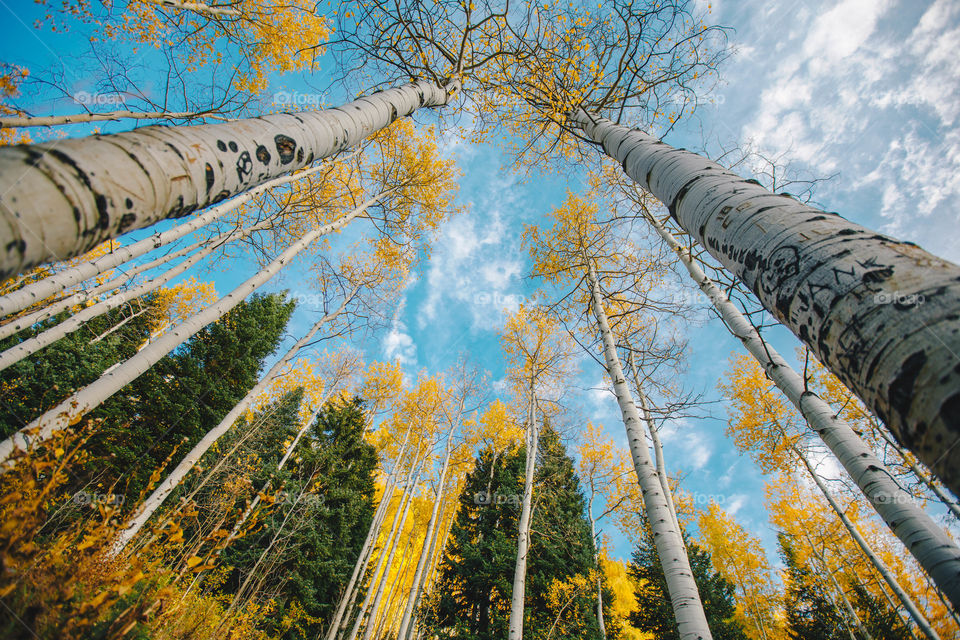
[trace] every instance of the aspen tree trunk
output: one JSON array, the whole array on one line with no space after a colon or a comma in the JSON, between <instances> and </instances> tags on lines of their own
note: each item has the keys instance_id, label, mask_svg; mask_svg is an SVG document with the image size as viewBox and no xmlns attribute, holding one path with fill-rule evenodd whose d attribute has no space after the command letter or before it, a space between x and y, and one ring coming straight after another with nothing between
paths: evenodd
<instances>
[{"instance_id":1,"label":"aspen tree trunk","mask_svg":"<svg viewBox=\"0 0 960 640\"><path fill-rule=\"evenodd\" d=\"M204 114L193 112L138 112L126 110L116 110L116 111L53 116L0 116L0 128L19 128L49 126L56 126L103 121L117 121L123 119L176 119L204 117Z\"/></svg>"},{"instance_id":2,"label":"aspen tree trunk","mask_svg":"<svg viewBox=\"0 0 960 640\"><path fill-rule=\"evenodd\" d=\"M414 494L413 488L419 480L421 473L423 461L421 460L411 486L407 493L402 516L398 527L394 534L385 566L383 575L378 586L377 591L370 609L367 623L364 629L363 640L370 640L375 628L385 587L388 581L390 568L392 566L399 540L402 535Z\"/></svg>"},{"instance_id":3,"label":"aspen tree trunk","mask_svg":"<svg viewBox=\"0 0 960 640\"><path fill-rule=\"evenodd\" d=\"M173 491L178 486L215 442L228 431L260 394L304 346L308 344L322 327L340 315L359 290L356 286L335 311L320 318L271 368L247 393L219 423L202 437L191 450L141 504L124 529L117 537L113 544L114 553L120 553L139 532L153 514ZM285 455L281 465L287 460Z\"/></svg>"},{"instance_id":4,"label":"aspen tree trunk","mask_svg":"<svg viewBox=\"0 0 960 640\"><path fill-rule=\"evenodd\" d=\"M134 276L194 252L213 240L211 239L198 242L155 260L134 267L124 272L120 275L108 281L87 290L81 290L36 311L12 319L8 322L0 326L0 339L4 339L40 322L52 317L74 306L82 305L102 293L114 290L131 280Z\"/></svg>"},{"instance_id":5,"label":"aspen tree trunk","mask_svg":"<svg viewBox=\"0 0 960 640\"><path fill-rule=\"evenodd\" d=\"M0 443L0 461L9 457L15 447L26 449L32 437L37 443L46 440L57 430L67 428L139 376L172 350L209 324L218 320L241 301L271 278L291 259L320 236L341 228L371 205L372 201L368 201L336 221L310 231L289 247L257 274L247 280L221 299L178 325L119 366L71 396L5 440Z\"/></svg>"},{"instance_id":6,"label":"aspen tree trunk","mask_svg":"<svg viewBox=\"0 0 960 640\"><path fill-rule=\"evenodd\" d=\"M190 234L250 201L256 196L274 187L289 183L318 172L325 167L319 166L306 169L298 173L270 180L238 196L209 209L188 221L165 231L156 233L139 241L118 248L94 260L67 268L51 276L0 297L0 317L15 313L47 298L70 286L87 280L156 249L165 246ZM4 199L0 196L0 205Z\"/></svg>"},{"instance_id":7,"label":"aspen tree trunk","mask_svg":"<svg viewBox=\"0 0 960 640\"><path fill-rule=\"evenodd\" d=\"M519 527L518 543L509 622L509 640L523 640L523 631L525 600L526 569L530 542L530 526L532 518L532 495L538 443L538 435L534 379L531 374L530 387L530 406L526 442L525 478Z\"/></svg>"},{"instance_id":8,"label":"aspen tree trunk","mask_svg":"<svg viewBox=\"0 0 960 640\"><path fill-rule=\"evenodd\" d=\"M258 230L267 228L274 222L272 217L239 231L234 230L220 235L207 246L171 268L148 281L130 289L116 293L90 306L86 307L59 323L28 339L16 344L0 354L0 371L1 371L34 354L82 327L87 322L155 290L186 271L226 243L241 239Z\"/></svg>"},{"instance_id":9,"label":"aspen tree trunk","mask_svg":"<svg viewBox=\"0 0 960 640\"><path fill-rule=\"evenodd\" d=\"M818 396L806 389L802 378L773 347L765 343L749 321L691 258L672 235L651 214L647 219L668 245L680 258L691 277L710 300L730 331L758 361L768 376L801 413L831 451L890 528L956 607L960 607L960 550L946 534L898 483L875 454L847 423L836 417L832 408Z\"/></svg>"},{"instance_id":10,"label":"aspen tree trunk","mask_svg":"<svg viewBox=\"0 0 960 640\"><path fill-rule=\"evenodd\" d=\"M400 621L396 616L390 618L389 614L395 601L397 592L404 579L404 575L409 566L409 562L412 557L411 551L413 546L413 536L411 535L408 539L401 556L400 563L396 577L391 585L384 603L384 613L377 624L374 638L381 638L385 635L389 637L398 638L398 635L393 631ZM385 628L390 632L384 633Z\"/></svg>"},{"instance_id":11,"label":"aspen tree trunk","mask_svg":"<svg viewBox=\"0 0 960 640\"><path fill-rule=\"evenodd\" d=\"M822 363L845 383L892 431L899 441L918 456L955 493L960 495L960 373L955 354L960 353L960 267L931 255L912 244L897 241L783 195L776 195L698 155L673 148L645 134L579 111L571 119L583 126L585 134L623 165L625 172L665 204L679 225L756 294L762 305L812 349Z\"/></svg>"},{"instance_id":12,"label":"aspen tree trunk","mask_svg":"<svg viewBox=\"0 0 960 640\"><path fill-rule=\"evenodd\" d=\"M405 438L397 457L397 464L388 477L385 486L383 495L372 520L368 532L347 586L340 598L336 612L326 635L326 640L335 640L341 628L341 623L345 623L349 617L344 615L352 605L360 586L358 582L368 566L377 537L388 510L396 480L396 475L405 452L411 428L407 428Z\"/></svg>"},{"instance_id":13,"label":"aspen tree trunk","mask_svg":"<svg viewBox=\"0 0 960 640\"><path fill-rule=\"evenodd\" d=\"M426 564L429 558L430 544L440 513L441 495L445 482L452 450L453 432L458 424L460 417L459 412L457 419L451 422L451 426L446 435L447 439L443 461L439 478L437 494L425 535L418 563L416 568L397 636L398 640L406 640L415 606L419 599L422 579L424 575ZM460 411L464 405L461 401Z\"/></svg>"},{"instance_id":14,"label":"aspen tree trunk","mask_svg":"<svg viewBox=\"0 0 960 640\"><path fill-rule=\"evenodd\" d=\"M960 506L955 499L945 493L934 479L909 458L909 454L897 443L888 435L883 428L877 429L881 436L898 454L903 462L920 481L927 486L949 511L955 518L960 519Z\"/></svg>"},{"instance_id":15,"label":"aspen tree trunk","mask_svg":"<svg viewBox=\"0 0 960 640\"><path fill-rule=\"evenodd\" d=\"M386 578L380 574L387 571L389 567L386 563L388 553L387 548L398 533L398 524L402 529L401 518L405 510L406 499L411 492L411 482L415 469L419 465L422 446L418 446L417 452L410 462L410 466L405 477L402 490L390 528L384 540L384 546L381 550L377 564L371 576L365 597L357 613L354 623L348 636L348 640L355 640L378 586L379 580Z\"/></svg>"},{"instance_id":16,"label":"aspen tree trunk","mask_svg":"<svg viewBox=\"0 0 960 640\"><path fill-rule=\"evenodd\" d=\"M592 509L595 492L591 492L590 499L588 505L588 512L591 530L591 537L594 547L594 556L598 571L597 584L597 602L596 606L598 623L602 640L606 640L605 624L603 614L602 580L601 577L602 570L599 547L597 544L595 520Z\"/></svg>"},{"instance_id":17,"label":"aspen tree trunk","mask_svg":"<svg viewBox=\"0 0 960 640\"><path fill-rule=\"evenodd\" d=\"M842 523L861 550L897 597L923 633L931 640L939 640L939 636L910 597L902 588L891 571L863 537L838 504L830 491L816 472L804 453L796 447L791 447L795 454L799 458L814 481Z\"/></svg>"},{"instance_id":18,"label":"aspen tree trunk","mask_svg":"<svg viewBox=\"0 0 960 640\"><path fill-rule=\"evenodd\" d=\"M837 580L826 559L825 554L818 553L808 534L804 533L813 554L819 561L832 585L840 597L846 611L849 617L857 628L864 640L874 640L869 632L863 625L858 615L847 597L845 592ZM850 633L852 640L857 640L853 633L852 626L848 625L848 630Z\"/></svg>"},{"instance_id":19,"label":"aspen tree trunk","mask_svg":"<svg viewBox=\"0 0 960 640\"><path fill-rule=\"evenodd\" d=\"M591 289L591 305L603 340L606 369L612 380L616 398L622 414L635 470L643 496L644 505L664 574L681 640L708 640L712 639L696 584L690 566L682 535L671 512L658 474L654 469L641 428L641 420L625 378L616 350L616 344L605 312L602 306L599 284L592 261L588 261L588 278Z\"/></svg>"},{"instance_id":20,"label":"aspen tree trunk","mask_svg":"<svg viewBox=\"0 0 960 640\"><path fill-rule=\"evenodd\" d=\"M0 279L42 263L80 255L106 240L169 218L180 218L352 146L401 117L408 116L421 107L446 106L460 88L456 80L442 88L426 81L419 81L361 98L337 108L291 114L276 114L224 123L179 127L147 127L123 133L0 148Z\"/></svg>"},{"instance_id":21,"label":"aspen tree trunk","mask_svg":"<svg viewBox=\"0 0 960 640\"><path fill-rule=\"evenodd\" d=\"M428 587L432 582L433 576L439 562L443 544L449 534L449 527L443 521L443 516L448 503L448 493L444 490L440 497L440 518L434 534L430 542L427 565L420 582L417 598L414 604L413 615L409 627L406 640L410 640L420 636L421 632L419 628L419 608ZM402 637L397 640L404 640Z\"/></svg>"},{"instance_id":22,"label":"aspen tree trunk","mask_svg":"<svg viewBox=\"0 0 960 640\"><path fill-rule=\"evenodd\" d=\"M204 14L216 16L239 16L240 12L235 9L208 5L204 3L192 2L184 0L142 0L145 2L156 5L189 11L200 14Z\"/></svg>"}]
</instances>

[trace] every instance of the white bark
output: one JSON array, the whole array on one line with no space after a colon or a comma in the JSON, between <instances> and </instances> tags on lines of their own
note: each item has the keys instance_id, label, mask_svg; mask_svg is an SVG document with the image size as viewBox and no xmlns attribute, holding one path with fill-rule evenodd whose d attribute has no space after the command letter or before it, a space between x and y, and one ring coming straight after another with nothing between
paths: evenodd
<instances>
[{"instance_id":1,"label":"white bark","mask_svg":"<svg viewBox=\"0 0 960 640\"><path fill-rule=\"evenodd\" d=\"M381 550L377 564L371 576L364 600L357 612L354 623L348 636L348 640L355 640L375 593L379 580L384 579L381 575L387 560L387 548L398 531L406 500L411 491L412 480L415 469L419 464L421 449L419 446L416 455L412 458L403 483L403 488L397 506L391 526L384 541L384 546Z\"/></svg>"},{"instance_id":2,"label":"white bark","mask_svg":"<svg viewBox=\"0 0 960 640\"><path fill-rule=\"evenodd\" d=\"M591 530L591 537L594 547L594 555L598 573L597 582L597 598L596 609L598 622L601 636L601 640L606 640L605 624L603 614L602 581L602 569L600 552L600 548L597 542L596 521L593 515L593 502L595 494L592 490L588 506L588 513Z\"/></svg>"},{"instance_id":3,"label":"white bark","mask_svg":"<svg viewBox=\"0 0 960 640\"><path fill-rule=\"evenodd\" d=\"M418 562L410 588L397 636L398 640L407 640L415 607L419 600L427 561L430 559L431 543L440 514L441 496L446 480L452 450L453 438L453 432L459 422L460 417L459 412L456 420L452 421L446 436L446 443L443 461L437 487L437 494L424 538ZM463 402L461 400L460 409L462 411Z\"/></svg>"},{"instance_id":4,"label":"white bark","mask_svg":"<svg viewBox=\"0 0 960 640\"><path fill-rule=\"evenodd\" d=\"M114 294L92 305L85 307L58 324L49 328L34 336L16 344L0 354L0 372L79 329L87 322L99 316L153 291L186 271L225 243L240 239L258 230L268 228L272 223L272 217L239 231L226 232L214 239L205 247L181 262L150 280L135 287Z\"/></svg>"},{"instance_id":5,"label":"white bark","mask_svg":"<svg viewBox=\"0 0 960 640\"><path fill-rule=\"evenodd\" d=\"M102 121L115 121L123 119L177 119L207 117L215 116L192 112L140 112L124 110L117 111L93 113L85 113L55 116L0 116L0 128L18 128L48 126L55 126Z\"/></svg>"},{"instance_id":6,"label":"white bark","mask_svg":"<svg viewBox=\"0 0 960 640\"><path fill-rule=\"evenodd\" d=\"M679 257L690 275L718 311L731 333L739 339L765 370L767 375L802 414L841 464L890 528L956 607L960 606L960 550L945 533L898 483L875 454L847 423L837 418L830 406L818 396L806 389L803 379L775 349L765 343L749 321L691 258L672 235L652 216L646 218Z\"/></svg>"},{"instance_id":7,"label":"white bark","mask_svg":"<svg viewBox=\"0 0 960 640\"><path fill-rule=\"evenodd\" d=\"M50 318L76 305L82 305L103 293L114 290L129 281L138 274L189 254L214 240L202 240L152 261L133 267L110 280L86 290L81 290L60 300L31 313L13 319L0 327L0 339L4 339L38 323Z\"/></svg>"},{"instance_id":8,"label":"white bark","mask_svg":"<svg viewBox=\"0 0 960 640\"><path fill-rule=\"evenodd\" d=\"M339 601L337 610L326 635L326 640L335 640L338 634L347 609L352 605L356 592L359 588L358 581L365 571L370 558L383 521L386 515L396 480L396 476L405 453L411 429L408 425L404 440L396 459L397 461L386 482L382 498L372 519L368 532L349 581Z\"/></svg>"},{"instance_id":9,"label":"white bark","mask_svg":"<svg viewBox=\"0 0 960 640\"><path fill-rule=\"evenodd\" d=\"M635 470L643 497L645 511L653 533L656 548L659 555L681 640L710 640L712 636L708 626L699 593L690 566L682 536L670 511L659 476L653 466L641 425L641 420L625 377L616 350L616 344L601 300L599 284L592 262L588 262L588 278L592 293L591 304L603 342L603 349L606 369L613 383L614 391L623 418Z\"/></svg>"},{"instance_id":10,"label":"white bark","mask_svg":"<svg viewBox=\"0 0 960 640\"><path fill-rule=\"evenodd\" d=\"M215 442L226 433L284 368L316 334L323 326L338 316L356 294L357 287L345 298L338 309L320 318L269 370L247 393L219 423L202 437L191 450L141 504L129 520L127 525L118 535L113 544L114 553L122 552L125 547L140 531L152 515L194 467ZM292 445L281 463L281 467L292 450Z\"/></svg>"},{"instance_id":11,"label":"white bark","mask_svg":"<svg viewBox=\"0 0 960 640\"><path fill-rule=\"evenodd\" d=\"M870 546L837 503L835 499L803 452L794 446L793 451L801 461L816 484L842 523L861 550L897 597L922 632L931 640L939 640L939 636L910 597L901 587L892 572Z\"/></svg>"},{"instance_id":12,"label":"white bark","mask_svg":"<svg viewBox=\"0 0 960 640\"><path fill-rule=\"evenodd\" d=\"M353 146L400 117L405 117L423 106L447 105L460 86L455 80L444 89L424 80L360 98L339 108L290 114L276 114L224 123L179 127L148 127L113 135L100 135L33 145L0 147L0 279L42 263L78 256L104 241L131 230L147 227L161 220L182 217Z\"/></svg>"},{"instance_id":13,"label":"white bark","mask_svg":"<svg viewBox=\"0 0 960 640\"><path fill-rule=\"evenodd\" d=\"M794 333L895 433L897 440L917 455L955 493L960 494L960 377L955 354L960 353L960 267L929 254L914 245L889 238L781 194L776 195L698 155L673 148L645 134L580 111L571 118L584 127L584 133L622 164L626 173L665 204L679 225L756 294L762 305Z\"/></svg>"},{"instance_id":14,"label":"white bark","mask_svg":"<svg viewBox=\"0 0 960 640\"><path fill-rule=\"evenodd\" d=\"M0 444L0 461L8 458L16 446L27 450L30 441L41 442L49 438L55 431L67 428L76 422L84 415L141 375L163 357L210 323L217 321L249 295L269 280L290 260L319 237L342 228L382 196L382 194L337 220L308 232L285 250L267 266L215 303L207 307L161 336L149 346L91 384L75 393Z\"/></svg>"},{"instance_id":15,"label":"white bark","mask_svg":"<svg viewBox=\"0 0 960 640\"><path fill-rule=\"evenodd\" d=\"M70 286L87 280L156 249L169 244L190 234L250 201L256 196L271 188L292 182L315 173L326 167L318 166L306 169L296 174L279 177L264 183L240 195L207 210L189 221L125 246L120 247L94 260L67 268L49 277L0 297L0 317L15 313L47 298ZM0 206L4 200L0 196Z\"/></svg>"},{"instance_id":16,"label":"white bark","mask_svg":"<svg viewBox=\"0 0 960 640\"><path fill-rule=\"evenodd\" d=\"M142 0L142 1L160 6L184 10L200 14L214 16L237 16L241 15L239 10L218 6L212 6L204 3L185 1L187 0Z\"/></svg>"},{"instance_id":17,"label":"white bark","mask_svg":"<svg viewBox=\"0 0 960 640\"><path fill-rule=\"evenodd\" d=\"M518 541L509 620L509 640L522 640L524 619L526 568L530 543L530 526L532 518L532 494L539 435L537 424L536 401L533 378L530 380L530 406L526 440L526 457L524 489L519 524Z\"/></svg>"},{"instance_id":18,"label":"white bark","mask_svg":"<svg viewBox=\"0 0 960 640\"><path fill-rule=\"evenodd\" d=\"M386 556L385 568L369 611L366 625L364 629L363 640L370 640L374 631L383 598L384 590L388 581L390 568L392 567L399 540L401 538L406 521L409 514L409 509L414 497L414 487L419 480L422 467L422 459L411 485L406 493L406 497L398 527L395 531L390 545L389 552Z\"/></svg>"}]
</instances>

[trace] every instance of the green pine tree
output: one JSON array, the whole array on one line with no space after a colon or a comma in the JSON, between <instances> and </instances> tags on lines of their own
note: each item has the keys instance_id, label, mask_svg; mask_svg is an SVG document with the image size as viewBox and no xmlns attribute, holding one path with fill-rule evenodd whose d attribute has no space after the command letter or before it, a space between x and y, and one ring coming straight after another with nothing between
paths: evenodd
<instances>
[{"instance_id":1,"label":"green pine tree","mask_svg":"<svg viewBox=\"0 0 960 640\"><path fill-rule=\"evenodd\" d=\"M642 631L652 633L657 640L679 640L679 633L659 556L656 549L651 528L644 523L644 531L633 554L632 561L628 567L628 573L635 582L637 608L630 616L630 624ZM713 569L709 552L691 541L684 531L683 535L692 571L704 609L708 625L715 640L748 640L744 631L733 618L735 611L734 585L723 578Z\"/></svg>"},{"instance_id":2,"label":"green pine tree","mask_svg":"<svg viewBox=\"0 0 960 640\"><path fill-rule=\"evenodd\" d=\"M493 452L490 448L481 451L459 497L459 510L440 565L438 581L423 606L424 625L432 634L467 640L500 640L507 635L517 543L526 451ZM533 495L534 506L530 551L526 580L524 634L530 638L580 638L594 640L600 637L596 612L595 562L583 498L573 464L557 434L548 424L542 427ZM556 588L563 583L577 586L561 591Z\"/></svg>"},{"instance_id":3,"label":"green pine tree","mask_svg":"<svg viewBox=\"0 0 960 640\"><path fill-rule=\"evenodd\" d=\"M848 621L834 600L823 592L813 579L813 571L799 563L790 538L781 533L778 537L780 553L786 567L786 595L785 602L787 630L790 638L798 640L849 640ZM873 637L894 640L907 640L912 637L900 620L895 611L858 585L848 597L861 622ZM855 628L854 634L860 636Z\"/></svg>"},{"instance_id":4,"label":"green pine tree","mask_svg":"<svg viewBox=\"0 0 960 640\"><path fill-rule=\"evenodd\" d=\"M270 471L254 476L254 482L268 482L282 497L272 507L258 530L233 544L224 555L224 563L233 568L223 589L234 594L250 574L275 598L276 608L270 615L278 638L316 638L331 619L340 595L348 581L371 523L374 510L375 477L378 461L376 450L365 438L366 425L361 399L351 401L326 405L282 471L276 472L276 464L284 449L274 445L275 456L263 455L264 467ZM281 443L298 429L295 415L300 398L299 394L290 394L278 401L278 407L265 409L272 415L264 442ZM298 622L291 625L286 621L297 617Z\"/></svg>"}]
</instances>

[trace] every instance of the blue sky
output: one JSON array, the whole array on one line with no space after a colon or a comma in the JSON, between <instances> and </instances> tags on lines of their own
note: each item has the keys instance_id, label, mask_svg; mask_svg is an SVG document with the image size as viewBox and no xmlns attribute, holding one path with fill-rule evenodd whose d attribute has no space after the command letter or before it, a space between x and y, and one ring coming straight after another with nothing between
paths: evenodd
<instances>
[{"instance_id":1,"label":"blue sky","mask_svg":"<svg viewBox=\"0 0 960 640\"><path fill-rule=\"evenodd\" d=\"M736 51L721 70L722 81L704 107L665 138L674 146L711 149L742 143L814 176L835 176L817 189L816 200L851 220L917 244L947 259L960 262L958 198L960 194L960 67L955 63L960 44L960 4L946 0L832 0L816 1L722 0L709 3L714 22L732 27L730 37ZM584 177L575 170L526 179L514 173L497 147L464 143L449 136L442 145L463 167L459 198L469 211L444 224L429 263L418 268L385 329L359 343L368 360L399 358L409 374L446 370L454 357L464 352L497 383L505 375L498 334L507 308L536 294L541 284L526 277L531 265L519 245L522 226L536 222L564 199L566 189L581 189ZM702 500L713 496L774 552L774 538L763 509L763 477L749 459L739 455L725 436L726 414L723 405L714 405L711 418L684 420L665 427L666 462L671 472L683 472L685 489ZM85 50L82 29L61 35L30 27L41 13L31 0L0 0L0 60L25 65L37 76L52 65L60 66L74 91L93 91L96 83L71 62ZM739 345L705 313L687 327L689 347L682 383L714 400L729 356ZM625 445L616 404L603 383L599 366L585 358L576 383L578 409ZM24 96L17 104L37 115L77 111L71 101L38 94ZM221 294L251 272L249 264L229 264L212 273ZM275 77L271 91L314 91L322 77ZM773 332L772 342L790 357L799 343L785 331ZM296 270L277 279L267 289L304 289ZM313 323L306 308L294 318L291 334ZM333 91L322 99L334 105L345 97ZM616 555L627 556L630 546L618 541ZM130 127L128 123L101 126L105 132ZM135 54L148 68L153 52ZM84 133L83 126L69 130L69 136Z\"/></svg>"}]
</instances>

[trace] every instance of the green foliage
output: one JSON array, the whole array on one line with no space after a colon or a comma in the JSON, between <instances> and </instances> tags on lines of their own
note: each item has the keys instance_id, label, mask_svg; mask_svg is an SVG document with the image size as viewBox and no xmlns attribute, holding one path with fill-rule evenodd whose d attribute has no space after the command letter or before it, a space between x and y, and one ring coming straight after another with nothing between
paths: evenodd
<instances>
[{"instance_id":1,"label":"green foliage","mask_svg":"<svg viewBox=\"0 0 960 640\"><path fill-rule=\"evenodd\" d=\"M266 422L264 444L261 468L268 471L252 475L254 483L268 482L281 496L255 532L235 542L225 554L225 563L233 567L222 590L235 594L246 580L274 595L275 609L270 615L278 638L316 638L332 617L339 596L348 581L371 523L374 510L375 476L378 460L375 448L364 439L366 424L360 399L325 406L281 472L276 470L279 458L298 428L296 416L301 394L297 392L285 396L263 412L270 417ZM288 627L285 620L300 617L302 622Z\"/></svg>"},{"instance_id":2,"label":"green foliage","mask_svg":"<svg viewBox=\"0 0 960 640\"><path fill-rule=\"evenodd\" d=\"M216 425L256 382L264 359L276 348L294 306L281 295L256 295L238 305L221 320L206 327L84 418L95 423L94 434L84 447L89 461L72 469L76 490L87 484L127 495L129 502L147 488L149 475L175 453L174 463L207 431ZM135 318L92 346L90 341L123 319L113 313L97 319L28 359L2 372L4 408L0 416L5 435L15 431L80 388L96 380L110 366L134 354L149 335L148 313ZM48 324L23 333L26 338Z\"/></svg>"},{"instance_id":3,"label":"green foliage","mask_svg":"<svg viewBox=\"0 0 960 640\"><path fill-rule=\"evenodd\" d=\"M471 640L499 640L507 636L516 555L525 463L525 450L496 452L489 448L480 453L460 495L459 509L439 570L439 580L423 607L424 626L433 634ZM583 499L573 464L554 430L544 425L541 434L533 498L534 507L526 581L524 635L530 638L546 638L552 632L552 637L600 638L595 611L596 596L593 549ZM573 583L558 606L557 585Z\"/></svg>"},{"instance_id":4,"label":"green foliage","mask_svg":"<svg viewBox=\"0 0 960 640\"><path fill-rule=\"evenodd\" d=\"M644 534L639 541L628 570L636 585L637 608L630 618L631 624L639 630L652 633L656 640L679 640L680 636L669 595L663 570L651 530L644 519ZM713 569L710 553L693 542L683 533L691 568L703 605L708 625L715 640L746 640L747 636L734 618L735 608L734 585L723 578Z\"/></svg>"},{"instance_id":5,"label":"green foliage","mask_svg":"<svg viewBox=\"0 0 960 640\"><path fill-rule=\"evenodd\" d=\"M799 562L789 536L781 533L778 537L781 557L786 567L786 596L785 600L787 631L789 638L799 640L850 640L848 616L838 608L844 606L825 593L816 579L813 571ZM908 640L911 636L894 611L857 584L848 597L861 622L873 637L894 640Z\"/></svg>"}]
</instances>

